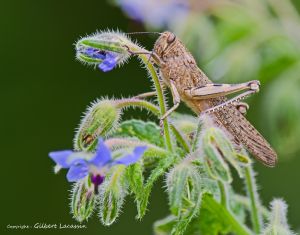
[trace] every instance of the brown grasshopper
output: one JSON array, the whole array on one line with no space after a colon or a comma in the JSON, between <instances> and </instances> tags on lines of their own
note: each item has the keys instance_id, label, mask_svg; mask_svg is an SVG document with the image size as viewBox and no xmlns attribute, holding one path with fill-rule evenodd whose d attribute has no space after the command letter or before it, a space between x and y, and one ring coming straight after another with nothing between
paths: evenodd
<instances>
[{"instance_id":1,"label":"brown grasshopper","mask_svg":"<svg viewBox=\"0 0 300 235\"><path fill-rule=\"evenodd\" d=\"M211 117L215 124L228 132L235 143L244 145L256 158L264 164L271 167L275 166L277 159L277 155L268 142L264 138L250 123L243 115L248 106L240 101L250 95L259 91L260 82L256 80L239 84L214 84L198 67L194 58L181 41L172 32L163 32L155 43L153 51L151 55L155 63L159 66L162 79L164 83L168 86L172 93L174 106L167 111L162 117L162 120L169 116L179 105L181 100L185 102L196 114L206 113ZM228 100L225 96L239 91L244 91L240 95Z\"/></svg>"}]
</instances>

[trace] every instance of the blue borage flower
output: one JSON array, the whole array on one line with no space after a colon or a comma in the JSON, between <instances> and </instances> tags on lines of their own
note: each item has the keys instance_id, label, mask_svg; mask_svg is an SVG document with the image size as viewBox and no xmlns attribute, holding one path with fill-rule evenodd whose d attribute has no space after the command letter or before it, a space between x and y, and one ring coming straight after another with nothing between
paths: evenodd
<instances>
[{"instance_id":1,"label":"blue borage flower","mask_svg":"<svg viewBox=\"0 0 300 235\"><path fill-rule=\"evenodd\" d=\"M185 19L189 11L189 2L185 0L167 0L163 1L159 0L118 0L117 3L119 3L121 7L129 16L135 20L143 22L155 27L161 27L168 26L171 22L180 21Z\"/></svg>"},{"instance_id":2,"label":"blue borage flower","mask_svg":"<svg viewBox=\"0 0 300 235\"><path fill-rule=\"evenodd\" d=\"M69 150L50 152L49 156L60 168L64 168L69 169L67 176L67 180L70 182L74 182L86 177L86 176L90 175L91 181L95 186L99 186L104 180L106 174L111 167L115 165L122 164L127 166L136 162L139 160L147 148L146 146L139 146L134 149L132 153L116 159L112 158L111 152L104 142L100 137L99 139L96 153L91 156L91 154L82 152L74 152Z\"/></svg>"},{"instance_id":3,"label":"blue borage flower","mask_svg":"<svg viewBox=\"0 0 300 235\"><path fill-rule=\"evenodd\" d=\"M102 51L104 50L100 50L93 48L86 48L84 52L85 55L92 57L90 58L98 59L102 60L102 62L98 64L98 68L105 72L111 71L112 69L116 67L118 60L118 55L117 53Z\"/></svg>"}]
</instances>

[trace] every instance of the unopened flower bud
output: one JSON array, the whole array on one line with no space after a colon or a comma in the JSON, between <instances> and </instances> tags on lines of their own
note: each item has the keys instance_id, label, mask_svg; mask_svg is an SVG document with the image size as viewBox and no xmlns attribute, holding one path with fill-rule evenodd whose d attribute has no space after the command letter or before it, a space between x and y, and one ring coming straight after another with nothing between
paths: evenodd
<instances>
[{"instance_id":1,"label":"unopened flower bud","mask_svg":"<svg viewBox=\"0 0 300 235\"><path fill-rule=\"evenodd\" d=\"M171 117L172 123L180 130L184 133L189 133L194 132L197 127L199 122L197 118L197 117L190 115L177 113L173 113Z\"/></svg>"},{"instance_id":2,"label":"unopened flower bud","mask_svg":"<svg viewBox=\"0 0 300 235\"><path fill-rule=\"evenodd\" d=\"M117 65L123 64L130 55L129 48L134 45L126 35L118 32L98 32L93 35L82 38L76 43L76 58L80 61L87 64L92 65L98 66L102 71L106 72L111 70Z\"/></svg>"},{"instance_id":3,"label":"unopened flower bud","mask_svg":"<svg viewBox=\"0 0 300 235\"><path fill-rule=\"evenodd\" d=\"M117 218L120 214L124 199L127 194L127 183L124 179L125 165L118 165L107 175L105 181L99 189L99 195L100 201L99 206L100 212L99 210L99 215L102 223L107 226L111 225Z\"/></svg>"},{"instance_id":4,"label":"unopened flower bud","mask_svg":"<svg viewBox=\"0 0 300 235\"><path fill-rule=\"evenodd\" d=\"M85 116L82 120L74 141L74 146L75 150L87 151L91 151L95 149L99 136L106 136L115 129L118 125L121 114L121 110L117 107L113 100L99 100L91 105L88 109Z\"/></svg>"},{"instance_id":5,"label":"unopened flower bud","mask_svg":"<svg viewBox=\"0 0 300 235\"><path fill-rule=\"evenodd\" d=\"M193 205L192 207L196 205L201 193L201 189L202 181L199 171L191 162L184 159L181 163L177 165L168 173L166 182L169 199L170 210L174 215L179 216L184 214L188 211L191 210L190 206Z\"/></svg>"},{"instance_id":6,"label":"unopened flower bud","mask_svg":"<svg viewBox=\"0 0 300 235\"><path fill-rule=\"evenodd\" d=\"M223 158L222 151L222 147L224 146L220 146L216 140L214 128L207 128L209 129L205 129L203 134L202 141L202 145L204 153L204 160L206 168L211 177L217 180L220 180L224 182L229 183L232 181L230 170L227 164Z\"/></svg>"},{"instance_id":7,"label":"unopened flower bud","mask_svg":"<svg viewBox=\"0 0 300 235\"><path fill-rule=\"evenodd\" d=\"M88 219L92 214L95 206L96 200L95 192L94 191L95 187L94 186L90 181L90 177L86 177L86 178L82 180L75 183L73 189L72 188L71 205L71 211L74 217L77 221L81 222Z\"/></svg>"},{"instance_id":8,"label":"unopened flower bud","mask_svg":"<svg viewBox=\"0 0 300 235\"><path fill-rule=\"evenodd\" d=\"M289 227L286 216L287 212L287 206L285 202L283 200L279 199L274 199L271 203L271 212L268 226L266 227L262 233L262 235L293 235L296 234L292 232Z\"/></svg>"},{"instance_id":9,"label":"unopened flower bud","mask_svg":"<svg viewBox=\"0 0 300 235\"><path fill-rule=\"evenodd\" d=\"M218 149L224 159L225 160L231 164L236 170L241 178L243 177L243 172L241 168L241 167L251 163L249 162L251 162L245 151L243 150L239 153L237 153L231 141L225 133L221 129L214 127L208 130L210 134L213 138L214 144Z\"/></svg>"}]
</instances>

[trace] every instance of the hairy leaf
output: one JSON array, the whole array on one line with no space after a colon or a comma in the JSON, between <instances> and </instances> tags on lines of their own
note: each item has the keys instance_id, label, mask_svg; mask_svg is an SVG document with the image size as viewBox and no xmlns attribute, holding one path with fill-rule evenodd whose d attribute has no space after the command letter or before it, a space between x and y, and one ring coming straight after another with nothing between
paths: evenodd
<instances>
[{"instance_id":1,"label":"hairy leaf","mask_svg":"<svg viewBox=\"0 0 300 235\"><path fill-rule=\"evenodd\" d=\"M160 129L155 123L151 122L146 122L139 120L133 119L131 120L125 121L121 123L119 127L116 131L113 136L118 137L133 137L138 139L142 141L148 142L156 145L162 147L164 146L164 140L160 133Z\"/></svg>"},{"instance_id":2,"label":"hairy leaf","mask_svg":"<svg viewBox=\"0 0 300 235\"><path fill-rule=\"evenodd\" d=\"M157 179L163 175L170 166L172 166L176 160L175 156L170 155L169 157L163 158L159 161L157 165L151 172L144 186L143 192L140 199L137 199L138 207L138 216L136 216L140 219L145 215L148 203L152 188Z\"/></svg>"},{"instance_id":3,"label":"hairy leaf","mask_svg":"<svg viewBox=\"0 0 300 235\"><path fill-rule=\"evenodd\" d=\"M249 235L251 233L247 227L240 223L238 221L234 215L215 200L212 196L208 194L204 194L203 199L202 206L200 212L200 229L203 234L220 235L218 234L228 234L230 231L234 234Z\"/></svg>"},{"instance_id":4,"label":"hairy leaf","mask_svg":"<svg viewBox=\"0 0 300 235\"><path fill-rule=\"evenodd\" d=\"M137 218L141 218L143 216L139 213L141 213L141 203L143 196L144 189L144 185L143 168L139 162L128 167L127 168L126 176L128 180L131 193L134 195L137 206L137 209L138 213Z\"/></svg>"}]
</instances>

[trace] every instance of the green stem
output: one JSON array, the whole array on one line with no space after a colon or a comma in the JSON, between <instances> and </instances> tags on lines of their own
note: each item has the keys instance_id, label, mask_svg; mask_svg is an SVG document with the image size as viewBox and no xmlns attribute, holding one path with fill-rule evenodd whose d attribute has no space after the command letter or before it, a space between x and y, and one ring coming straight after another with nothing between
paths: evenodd
<instances>
[{"instance_id":1,"label":"green stem","mask_svg":"<svg viewBox=\"0 0 300 235\"><path fill-rule=\"evenodd\" d=\"M202 202L202 206L204 207L216 215L219 219L220 220L229 225L231 225L231 230L233 234L240 235L251 235L252 233L247 227L242 224L224 207L215 200L211 195L205 194L203 197Z\"/></svg>"},{"instance_id":2,"label":"green stem","mask_svg":"<svg viewBox=\"0 0 300 235\"><path fill-rule=\"evenodd\" d=\"M259 234L261 229L261 224L262 222L261 217L258 211L259 205L259 199L257 193L256 184L253 171L251 164L249 166L245 167L245 181L248 197L250 198L251 212L251 219L254 231L255 231L255 233Z\"/></svg>"},{"instance_id":3,"label":"green stem","mask_svg":"<svg viewBox=\"0 0 300 235\"><path fill-rule=\"evenodd\" d=\"M197 146L197 144L199 140L200 132L201 132L202 122L200 118L199 121L196 132L194 139L194 141L192 145L192 151L195 151Z\"/></svg>"},{"instance_id":4,"label":"green stem","mask_svg":"<svg viewBox=\"0 0 300 235\"><path fill-rule=\"evenodd\" d=\"M220 180L218 180L218 184L220 192L220 199L221 205L228 210L228 195L226 185Z\"/></svg>"},{"instance_id":5,"label":"green stem","mask_svg":"<svg viewBox=\"0 0 300 235\"><path fill-rule=\"evenodd\" d=\"M184 150L188 153L190 152L190 148L189 144L185 139L177 128L172 124L170 124L170 127L173 133L176 138L176 139L178 142L179 143L180 143Z\"/></svg>"},{"instance_id":6,"label":"green stem","mask_svg":"<svg viewBox=\"0 0 300 235\"><path fill-rule=\"evenodd\" d=\"M151 111L153 114L159 117L160 116L160 112L159 108L150 102L143 100L135 98L124 98L126 99L117 100L115 101L117 105L118 108L124 108L130 106L134 106L144 108L147 110Z\"/></svg>"},{"instance_id":7,"label":"green stem","mask_svg":"<svg viewBox=\"0 0 300 235\"><path fill-rule=\"evenodd\" d=\"M138 56L139 56L147 68L153 80L157 95L160 111L161 116L163 116L165 114L166 110L165 100L163 92L157 74L153 65L149 60L148 56L143 54L139 54ZM165 138L165 143L168 150L172 152L173 149L171 139L169 125L167 118L163 121L164 136Z\"/></svg>"},{"instance_id":8,"label":"green stem","mask_svg":"<svg viewBox=\"0 0 300 235\"><path fill-rule=\"evenodd\" d=\"M251 209L251 204L249 198L245 196L235 194L233 197L234 197L234 201L235 200L239 203L240 203L246 208L250 211ZM267 220L270 218L270 211L266 208L261 205L259 205L260 207L259 206L259 211L264 219Z\"/></svg>"}]
</instances>

